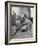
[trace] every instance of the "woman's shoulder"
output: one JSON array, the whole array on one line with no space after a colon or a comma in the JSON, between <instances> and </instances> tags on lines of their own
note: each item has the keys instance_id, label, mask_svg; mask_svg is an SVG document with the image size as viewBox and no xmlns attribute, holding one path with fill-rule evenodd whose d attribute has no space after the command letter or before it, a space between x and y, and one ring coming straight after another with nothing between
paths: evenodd
<instances>
[{"instance_id":1,"label":"woman's shoulder","mask_svg":"<svg viewBox=\"0 0 38 46\"><path fill-rule=\"evenodd\" d=\"M30 19L26 19L26 23L32 24L31 20Z\"/></svg>"}]
</instances>

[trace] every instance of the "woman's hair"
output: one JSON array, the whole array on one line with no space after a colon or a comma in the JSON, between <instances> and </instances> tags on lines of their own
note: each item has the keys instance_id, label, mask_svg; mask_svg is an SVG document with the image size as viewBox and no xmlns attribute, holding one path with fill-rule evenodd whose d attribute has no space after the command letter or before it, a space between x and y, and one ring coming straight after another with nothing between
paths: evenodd
<instances>
[{"instance_id":1,"label":"woman's hair","mask_svg":"<svg viewBox=\"0 0 38 46\"><path fill-rule=\"evenodd\" d=\"M26 14L24 14L24 17L28 18Z\"/></svg>"}]
</instances>

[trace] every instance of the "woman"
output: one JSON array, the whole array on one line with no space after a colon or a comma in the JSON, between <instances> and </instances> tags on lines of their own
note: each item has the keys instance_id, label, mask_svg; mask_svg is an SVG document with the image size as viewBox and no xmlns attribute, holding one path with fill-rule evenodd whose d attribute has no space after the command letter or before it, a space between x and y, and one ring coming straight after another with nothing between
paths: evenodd
<instances>
[{"instance_id":1,"label":"woman","mask_svg":"<svg viewBox=\"0 0 38 46\"><path fill-rule=\"evenodd\" d=\"M32 23L30 19L25 15L24 16L25 21L21 24L23 24L22 28L22 32L31 30L32 26Z\"/></svg>"}]
</instances>

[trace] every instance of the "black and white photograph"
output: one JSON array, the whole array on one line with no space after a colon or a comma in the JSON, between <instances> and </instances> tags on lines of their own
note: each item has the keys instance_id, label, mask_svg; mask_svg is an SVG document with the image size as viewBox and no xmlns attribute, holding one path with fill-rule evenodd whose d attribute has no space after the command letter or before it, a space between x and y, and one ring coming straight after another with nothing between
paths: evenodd
<instances>
[{"instance_id":1,"label":"black and white photograph","mask_svg":"<svg viewBox=\"0 0 38 46\"><path fill-rule=\"evenodd\" d=\"M36 14L37 10L37 4L35 3L30 3L18 2L6 2L5 7L5 43L8 44L12 44L17 43L15 44L22 43L29 43L36 42L37 41L36 36L37 38L36 33L37 32L36 25L36 20L37 12Z\"/></svg>"},{"instance_id":2,"label":"black and white photograph","mask_svg":"<svg viewBox=\"0 0 38 46\"><path fill-rule=\"evenodd\" d=\"M30 8L26 7L13 7L12 5L11 10L10 22L11 20L10 24L11 22L11 29L10 33L12 34L10 34L12 39L13 38L17 39L15 38L19 39L22 38L20 39L25 38L31 38L32 36L32 31L33 27L32 29L33 21L33 17L31 17L31 13Z\"/></svg>"}]
</instances>

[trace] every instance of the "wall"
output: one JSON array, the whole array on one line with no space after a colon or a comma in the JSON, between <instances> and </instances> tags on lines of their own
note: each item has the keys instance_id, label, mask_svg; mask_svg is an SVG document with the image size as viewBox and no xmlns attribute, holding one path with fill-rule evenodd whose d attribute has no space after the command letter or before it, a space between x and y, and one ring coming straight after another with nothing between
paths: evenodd
<instances>
[{"instance_id":1,"label":"wall","mask_svg":"<svg viewBox=\"0 0 38 46\"><path fill-rule=\"evenodd\" d=\"M38 3L37 5L37 43L38 41Z\"/></svg>"}]
</instances>

